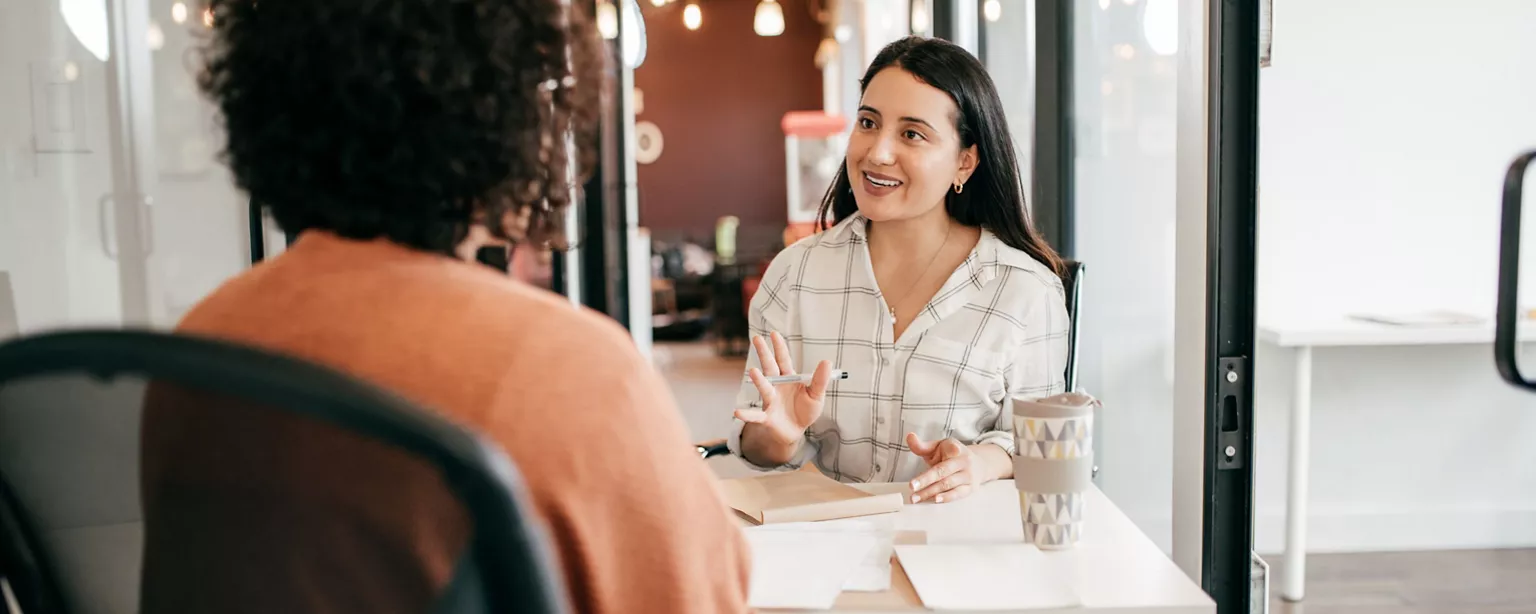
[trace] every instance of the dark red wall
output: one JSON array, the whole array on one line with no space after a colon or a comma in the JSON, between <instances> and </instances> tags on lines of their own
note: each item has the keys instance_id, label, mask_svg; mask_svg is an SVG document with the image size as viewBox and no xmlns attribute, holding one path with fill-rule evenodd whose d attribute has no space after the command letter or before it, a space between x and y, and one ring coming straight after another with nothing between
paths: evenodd
<instances>
[{"instance_id":1,"label":"dark red wall","mask_svg":"<svg viewBox=\"0 0 1536 614\"><path fill-rule=\"evenodd\" d=\"M644 105L636 120L654 122L663 134L664 152L656 162L638 167L640 223L660 239L686 236L712 246L715 221L724 214L741 218L740 248L744 256L764 247L758 244L777 238L786 224L785 151L779 123L784 112L821 109L822 76L813 61L823 31L810 15L805 0L780 0L785 15L786 31L775 38L755 35L753 22L757 0L706 0L700 3L703 18L700 30L690 31L682 23L683 0L656 9L648 0L639 0L646 19L648 56L634 77Z\"/></svg>"}]
</instances>

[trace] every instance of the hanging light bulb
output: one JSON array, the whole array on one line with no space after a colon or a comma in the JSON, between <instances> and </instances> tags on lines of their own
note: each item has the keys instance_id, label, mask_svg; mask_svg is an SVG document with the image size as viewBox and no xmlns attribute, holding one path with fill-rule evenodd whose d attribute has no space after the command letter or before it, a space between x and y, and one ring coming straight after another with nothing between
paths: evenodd
<instances>
[{"instance_id":1,"label":"hanging light bulb","mask_svg":"<svg viewBox=\"0 0 1536 614\"><path fill-rule=\"evenodd\" d=\"M172 5L171 10L172 18L175 23L180 24L184 23L188 17L188 12L186 4L182 2L177 2Z\"/></svg>"},{"instance_id":2,"label":"hanging light bulb","mask_svg":"<svg viewBox=\"0 0 1536 614\"><path fill-rule=\"evenodd\" d=\"M600 0L596 6L596 18L598 30L603 38L608 40L612 40L618 38L618 24L617 9L610 1L604 0Z\"/></svg>"},{"instance_id":3,"label":"hanging light bulb","mask_svg":"<svg viewBox=\"0 0 1536 614\"><path fill-rule=\"evenodd\" d=\"M649 0L653 7L659 8L667 4L670 0Z\"/></svg>"},{"instance_id":4,"label":"hanging light bulb","mask_svg":"<svg viewBox=\"0 0 1536 614\"><path fill-rule=\"evenodd\" d=\"M926 35L929 29L929 17L926 0L919 0L912 3L912 8L910 20L910 29L913 34L922 35Z\"/></svg>"},{"instance_id":5,"label":"hanging light bulb","mask_svg":"<svg viewBox=\"0 0 1536 614\"><path fill-rule=\"evenodd\" d=\"M1000 19L1001 9L1001 4L1000 0L986 0L983 4L983 13L987 22L995 22Z\"/></svg>"},{"instance_id":6,"label":"hanging light bulb","mask_svg":"<svg viewBox=\"0 0 1536 614\"><path fill-rule=\"evenodd\" d=\"M202 20L205 27L212 28L215 23L215 16L212 7L206 7L202 14Z\"/></svg>"},{"instance_id":7,"label":"hanging light bulb","mask_svg":"<svg viewBox=\"0 0 1536 614\"><path fill-rule=\"evenodd\" d=\"M758 35L768 37L777 36L783 33L785 28L785 21L782 6L774 0L761 0L756 8L754 20L754 30Z\"/></svg>"},{"instance_id":8,"label":"hanging light bulb","mask_svg":"<svg viewBox=\"0 0 1536 614\"><path fill-rule=\"evenodd\" d=\"M690 3L686 5L683 14L684 25L690 30L696 30L702 25L702 16L700 8L697 4Z\"/></svg>"}]
</instances>

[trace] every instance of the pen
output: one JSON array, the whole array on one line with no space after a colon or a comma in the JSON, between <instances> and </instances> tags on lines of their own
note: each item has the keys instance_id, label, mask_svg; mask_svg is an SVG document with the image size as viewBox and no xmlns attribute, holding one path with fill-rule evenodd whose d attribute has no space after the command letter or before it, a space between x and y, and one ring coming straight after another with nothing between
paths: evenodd
<instances>
[{"instance_id":1,"label":"pen","mask_svg":"<svg viewBox=\"0 0 1536 614\"><path fill-rule=\"evenodd\" d=\"M775 385L793 383L800 383L806 385L810 385L815 373L803 373L803 374L776 376L765 376L766 380L771 384ZM848 372L841 370L832 370L830 380L839 380L848 379ZM751 381L750 377L746 377L744 381Z\"/></svg>"}]
</instances>

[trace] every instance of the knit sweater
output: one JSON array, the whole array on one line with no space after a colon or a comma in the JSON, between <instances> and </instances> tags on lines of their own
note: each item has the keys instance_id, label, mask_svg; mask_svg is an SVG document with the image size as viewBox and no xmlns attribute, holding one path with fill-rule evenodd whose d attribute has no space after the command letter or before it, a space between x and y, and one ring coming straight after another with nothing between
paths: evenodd
<instances>
[{"instance_id":1,"label":"knit sweater","mask_svg":"<svg viewBox=\"0 0 1536 614\"><path fill-rule=\"evenodd\" d=\"M328 366L394 392L489 437L502 446L523 475L530 502L558 553L558 571L578 612L727 613L745 611L749 560L744 540L715 487L712 475L695 453L669 390L616 323L482 266L403 247L383 240L358 241L310 230L291 249L225 283L183 318L179 331L239 342ZM435 474L398 451L271 411L180 403L151 395L144 421L143 491L146 526L144 612L425 612L452 579L472 529L466 515Z\"/></svg>"}]
</instances>

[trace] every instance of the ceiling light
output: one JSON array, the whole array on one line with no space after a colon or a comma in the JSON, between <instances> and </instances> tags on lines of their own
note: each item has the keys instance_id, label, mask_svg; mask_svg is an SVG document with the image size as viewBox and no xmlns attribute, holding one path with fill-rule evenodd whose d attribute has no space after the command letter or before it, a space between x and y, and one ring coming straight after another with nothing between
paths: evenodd
<instances>
[{"instance_id":1,"label":"ceiling light","mask_svg":"<svg viewBox=\"0 0 1536 614\"><path fill-rule=\"evenodd\" d=\"M686 5L683 14L684 25L690 30L696 30L702 25L702 16L700 8L697 4L690 3Z\"/></svg>"},{"instance_id":2,"label":"ceiling light","mask_svg":"<svg viewBox=\"0 0 1536 614\"><path fill-rule=\"evenodd\" d=\"M754 30L758 35L768 37L777 36L783 33L785 29L785 21L782 6L774 0L761 0L756 8L754 20Z\"/></svg>"},{"instance_id":3,"label":"ceiling light","mask_svg":"<svg viewBox=\"0 0 1536 614\"><path fill-rule=\"evenodd\" d=\"M1001 4L1000 0L986 0L983 4L983 13L987 22L995 22L999 20L1001 15Z\"/></svg>"},{"instance_id":4,"label":"ceiling light","mask_svg":"<svg viewBox=\"0 0 1536 614\"><path fill-rule=\"evenodd\" d=\"M597 27L602 37L608 40L613 40L617 38L619 33L617 10L611 1L601 0L596 4L596 17Z\"/></svg>"}]
</instances>

